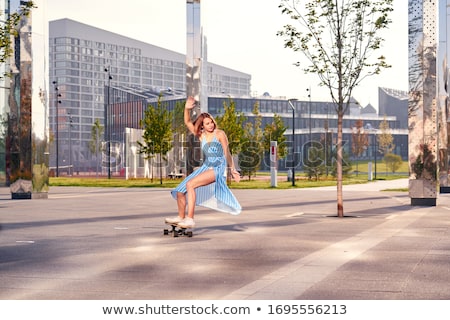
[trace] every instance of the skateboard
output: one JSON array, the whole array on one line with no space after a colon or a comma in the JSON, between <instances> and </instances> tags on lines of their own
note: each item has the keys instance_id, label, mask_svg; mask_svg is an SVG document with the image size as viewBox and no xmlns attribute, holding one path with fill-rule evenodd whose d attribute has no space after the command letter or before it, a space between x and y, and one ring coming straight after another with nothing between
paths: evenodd
<instances>
[{"instance_id":1,"label":"skateboard","mask_svg":"<svg viewBox=\"0 0 450 320\"><path fill-rule=\"evenodd\" d=\"M193 236L193 232L191 231L187 231L187 228L183 228L179 227L176 223L167 223L166 221L166 224L171 226L171 229L164 229L164 235L171 235L174 237L184 236L191 237Z\"/></svg>"}]
</instances>

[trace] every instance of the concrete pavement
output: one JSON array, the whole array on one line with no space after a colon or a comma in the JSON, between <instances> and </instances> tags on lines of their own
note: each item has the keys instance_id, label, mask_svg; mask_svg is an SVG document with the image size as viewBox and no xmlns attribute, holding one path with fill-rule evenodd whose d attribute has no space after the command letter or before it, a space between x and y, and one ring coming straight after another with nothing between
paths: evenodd
<instances>
[{"instance_id":1,"label":"concrete pavement","mask_svg":"<svg viewBox=\"0 0 450 320\"><path fill-rule=\"evenodd\" d=\"M344 186L344 204L345 218L336 218L336 187L280 190L232 190L245 210L237 217L198 207L193 238L163 236L164 218L175 214L176 206L167 189L133 188L96 188L52 187L47 200L10 200L8 188L0 189L0 299L207 299L221 300L234 299L450 299L450 195L439 195L437 207L412 207L407 192L381 190L407 187L408 180L378 181L362 185Z\"/></svg>"}]
</instances>

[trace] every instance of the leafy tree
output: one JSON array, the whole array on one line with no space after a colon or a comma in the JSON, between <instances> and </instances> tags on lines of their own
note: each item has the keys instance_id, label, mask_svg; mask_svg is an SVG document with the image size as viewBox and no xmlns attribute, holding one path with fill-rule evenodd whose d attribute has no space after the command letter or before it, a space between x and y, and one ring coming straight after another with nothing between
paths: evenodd
<instances>
[{"instance_id":1,"label":"leafy tree","mask_svg":"<svg viewBox=\"0 0 450 320\"><path fill-rule=\"evenodd\" d=\"M254 119L254 123L250 122L246 122L244 132L242 144L241 151L239 155L239 166L241 169L241 174L249 176L248 177L251 181L251 175L255 174L260 165L264 149L263 138L263 132L261 128L262 118L259 112L259 108L258 103L255 103L252 113L255 115Z\"/></svg>"},{"instance_id":2,"label":"leafy tree","mask_svg":"<svg viewBox=\"0 0 450 320\"><path fill-rule=\"evenodd\" d=\"M284 134L287 128L284 123L280 115L274 114L273 122L265 126L263 134L264 150L270 150L270 141L277 141L277 159L281 159L285 158L288 154L288 148L286 142L286 137Z\"/></svg>"},{"instance_id":3,"label":"leafy tree","mask_svg":"<svg viewBox=\"0 0 450 320\"><path fill-rule=\"evenodd\" d=\"M308 161L306 161L307 165L305 163L305 170L310 180L313 176L317 182L322 174L323 175L326 170L325 161L325 149L322 143L319 143L311 143L311 145L308 149L307 154L308 152Z\"/></svg>"},{"instance_id":4,"label":"leafy tree","mask_svg":"<svg viewBox=\"0 0 450 320\"><path fill-rule=\"evenodd\" d=\"M180 160L181 162L180 156L181 152L180 151L183 147L183 141L185 140L187 129L184 123L184 103L178 101L175 105L173 116L172 129L173 134L174 160L174 166L173 171L177 174L177 170L181 167Z\"/></svg>"},{"instance_id":5,"label":"leafy tree","mask_svg":"<svg viewBox=\"0 0 450 320\"><path fill-rule=\"evenodd\" d=\"M348 176L349 175L352 168L351 162L349 158L349 156L347 152L343 151L342 153L343 155L343 159L342 172L344 176ZM331 174L333 177L337 177L337 169L338 171L337 164L337 151L335 147L331 152L331 160L332 163L331 168Z\"/></svg>"},{"instance_id":6,"label":"leafy tree","mask_svg":"<svg viewBox=\"0 0 450 320\"><path fill-rule=\"evenodd\" d=\"M144 114L144 118L140 121L140 125L143 130L143 142L138 141L139 149L139 153L145 154L145 160L151 159L155 154L159 155L159 162L160 184L162 184L162 162L167 160L166 155L172 148L172 134L173 116L171 111L170 113L162 102L162 96L160 95L157 102L157 106L149 105Z\"/></svg>"},{"instance_id":7,"label":"leafy tree","mask_svg":"<svg viewBox=\"0 0 450 320\"><path fill-rule=\"evenodd\" d=\"M401 166L403 161L400 155L392 154L393 153L389 153L384 156L384 160L386 164L387 167L389 168L390 172L395 173Z\"/></svg>"},{"instance_id":8,"label":"leafy tree","mask_svg":"<svg viewBox=\"0 0 450 320\"><path fill-rule=\"evenodd\" d=\"M14 38L10 36L16 36L19 32L16 28L24 17L28 17L31 12L33 8L37 8L33 1L21 1L21 4L17 12L11 13L8 19L0 24L0 63L6 63L13 51L14 42Z\"/></svg>"},{"instance_id":9,"label":"leafy tree","mask_svg":"<svg viewBox=\"0 0 450 320\"><path fill-rule=\"evenodd\" d=\"M353 127L352 128L352 152L356 157L357 159L367 148L369 143L368 138L368 134L364 129L364 125L363 121L360 119L355 122L355 126ZM356 161L356 166L357 174L358 176L358 158Z\"/></svg>"},{"instance_id":10,"label":"leafy tree","mask_svg":"<svg viewBox=\"0 0 450 320\"><path fill-rule=\"evenodd\" d=\"M95 154L96 158L96 176L98 179L99 165L100 156L99 158L99 152L102 151L101 136L103 135L104 129L104 128L100 123L99 119L96 119L92 127L91 128L91 139L89 142L89 149L91 153Z\"/></svg>"},{"instance_id":11,"label":"leafy tree","mask_svg":"<svg viewBox=\"0 0 450 320\"><path fill-rule=\"evenodd\" d=\"M386 116L384 116L384 120L380 123L380 133L378 136L378 144L379 150L382 154L383 152L384 157L389 154L394 150L395 146L393 143L393 137L390 131L389 124L386 118ZM386 161L386 171L388 171L388 164Z\"/></svg>"},{"instance_id":12,"label":"leafy tree","mask_svg":"<svg viewBox=\"0 0 450 320\"><path fill-rule=\"evenodd\" d=\"M243 112L236 112L235 102L231 99L228 99L228 104L225 100L223 104L224 110L224 114L221 116L217 116L216 119L219 128L223 130L226 134L228 138L229 142L229 147L231 154L238 154L241 149L241 145L244 134L244 122L247 120Z\"/></svg>"},{"instance_id":13,"label":"leafy tree","mask_svg":"<svg viewBox=\"0 0 450 320\"><path fill-rule=\"evenodd\" d=\"M6 149L6 142L5 138L6 138L8 124L8 120L6 116L0 115L0 171L3 171L0 175L1 183L3 183L4 173L4 169L6 168L6 159L5 155Z\"/></svg>"},{"instance_id":14,"label":"leafy tree","mask_svg":"<svg viewBox=\"0 0 450 320\"><path fill-rule=\"evenodd\" d=\"M317 74L320 81L319 85L327 87L335 107L338 119L337 138L337 215L342 218L344 214L342 191L343 181L343 145L342 134L344 114L349 107L353 91L366 77L380 73L383 68L390 67L385 61L385 56L372 57L374 53L379 49L384 40L376 34L390 25L389 13L393 10L392 6L393 0L376 0L372 1L362 0L281 0L279 7L285 15L289 16L292 20L292 24L288 24L276 34L283 37L285 47L301 53L306 57L310 65L302 68L305 73ZM294 64L300 66L300 61Z\"/></svg>"},{"instance_id":15,"label":"leafy tree","mask_svg":"<svg viewBox=\"0 0 450 320\"><path fill-rule=\"evenodd\" d=\"M436 180L437 176L437 167L436 158L431 149L427 143L420 145L420 153L412 164L411 167L412 172L415 174L416 179Z\"/></svg>"}]
</instances>

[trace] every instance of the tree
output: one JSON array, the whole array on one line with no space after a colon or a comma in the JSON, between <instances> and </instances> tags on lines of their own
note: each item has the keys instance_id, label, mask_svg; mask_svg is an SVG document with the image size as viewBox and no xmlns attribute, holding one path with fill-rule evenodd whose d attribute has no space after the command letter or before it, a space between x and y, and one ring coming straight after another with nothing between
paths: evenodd
<instances>
[{"instance_id":1,"label":"tree","mask_svg":"<svg viewBox=\"0 0 450 320\"><path fill-rule=\"evenodd\" d=\"M100 137L103 135L104 129L104 128L100 123L99 119L96 119L92 127L91 128L91 139L89 142L89 149L91 153L95 154L96 158L96 176L98 179L99 165L99 152L102 151L102 146Z\"/></svg>"},{"instance_id":2,"label":"tree","mask_svg":"<svg viewBox=\"0 0 450 320\"><path fill-rule=\"evenodd\" d=\"M364 125L363 121L360 119L355 122L355 126L353 127L352 128L352 153L358 158L367 148L369 143L368 138L368 133L364 131ZM357 159L356 160L356 164L357 176L358 174L358 159Z\"/></svg>"},{"instance_id":3,"label":"tree","mask_svg":"<svg viewBox=\"0 0 450 320\"><path fill-rule=\"evenodd\" d=\"M266 124L263 134L264 150L270 150L270 141L277 141L277 160L282 159L286 157L288 153L288 148L286 142L286 137L284 134L287 128L284 123L280 115L274 114L274 117L272 123Z\"/></svg>"},{"instance_id":4,"label":"tree","mask_svg":"<svg viewBox=\"0 0 450 320\"><path fill-rule=\"evenodd\" d=\"M393 143L393 137L390 131L389 124L386 118L386 116L384 116L384 120L380 123L380 133L378 136L378 141L379 151L382 152L384 157L389 154L394 150L395 146ZM386 161L386 171L388 171L388 164Z\"/></svg>"},{"instance_id":5,"label":"tree","mask_svg":"<svg viewBox=\"0 0 450 320\"><path fill-rule=\"evenodd\" d=\"M251 181L251 175L255 174L261 163L261 159L264 151L263 132L261 128L262 118L259 112L259 108L258 103L255 103L252 113L255 115L254 119L254 123L248 121L245 125L245 128L243 136L241 151L239 155L239 166L241 169L241 174L249 176L248 177Z\"/></svg>"},{"instance_id":6,"label":"tree","mask_svg":"<svg viewBox=\"0 0 450 320\"><path fill-rule=\"evenodd\" d=\"M303 68L303 72L317 74L320 80L319 85L327 87L335 107L338 119L337 138L337 216L343 217L344 213L342 193L343 177L342 166L343 158L342 141L343 117L350 104L353 91L366 77L379 74L383 68L390 67L385 61L385 56L379 56L375 58L371 57L381 46L384 40L377 35L381 30L387 28L391 22L388 14L393 11L392 4L393 0L376 0L372 1L362 0L281 0L279 7L285 15L289 16L296 25L288 24L276 34L284 38L284 46L296 52L302 52L311 65ZM296 62L295 66L300 66L300 62Z\"/></svg>"},{"instance_id":7,"label":"tree","mask_svg":"<svg viewBox=\"0 0 450 320\"><path fill-rule=\"evenodd\" d=\"M384 156L384 160L386 164L387 167L389 168L390 172L395 173L401 166L403 161L400 155L392 154L393 153L389 153Z\"/></svg>"},{"instance_id":8,"label":"tree","mask_svg":"<svg viewBox=\"0 0 450 320\"><path fill-rule=\"evenodd\" d=\"M318 143L312 142L310 147L308 149L308 158L305 165L305 170L307 173L310 180L313 176L315 179L315 181L318 181L320 176L324 174L326 170L325 161L325 148L323 148L322 142Z\"/></svg>"},{"instance_id":9,"label":"tree","mask_svg":"<svg viewBox=\"0 0 450 320\"><path fill-rule=\"evenodd\" d=\"M236 112L235 103L231 98L228 100L228 104L225 100L223 104L224 110L223 116L217 116L216 119L219 128L223 130L226 134L228 138L229 142L229 147L231 154L238 154L241 149L241 143L244 133L244 122L247 120L243 112Z\"/></svg>"},{"instance_id":10,"label":"tree","mask_svg":"<svg viewBox=\"0 0 450 320\"><path fill-rule=\"evenodd\" d=\"M184 123L184 103L178 101L175 105L173 116L172 128L173 136L173 145L174 149L173 153L174 157L174 166L173 170L176 174L181 166L181 162L182 160L180 156L181 152L180 151L183 147L183 142L185 138L187 130L186 126Z\"/></svg>"},{"instance_id":11,"label":"tree","mask_svg":"<svg viewBox=\"0 0 450 320\"><path fill-rule=\"evenodd\" d=\"M37 8L33 1L21 1L21 4L17 12L14 12L10 14L9 18L0 25L0 63L4 63L8 60L12 53L14 44L11 36L17 35L19 31L16 28L24 17L28 17L33 8Z\"/></svg>"},{"instance_id":12,"label":"tree","mask_svg":"<svg viewBox=\"0 0 450 320\"><path fill-rule=\"evenodd\" d=\"M170 113L162 102L162 95L160 95L157 102L157 106L148 105L148 107L144 113L144 118L140 121L140 125L144 131L143 134L143 142L138 141L139 149L139 153L145 154L145 160L151 159L155 154L159 155L159 164L160 184L162 184L162 162L167 160L166 155L172 148L172 130L173 116L171 111Z\"/></svg>"}]
</instances>

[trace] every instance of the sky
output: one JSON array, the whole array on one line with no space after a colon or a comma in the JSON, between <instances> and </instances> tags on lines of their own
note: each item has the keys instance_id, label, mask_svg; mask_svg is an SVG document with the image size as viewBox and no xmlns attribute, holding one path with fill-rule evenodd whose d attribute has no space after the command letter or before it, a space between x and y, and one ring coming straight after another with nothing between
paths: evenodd
<instances>
[{"instance_id":1,"label":"sky","mask_svg":"<svg viewBox=\"0 0 450 320\"><path fill-rule=\"evenodd\" d=\"M277 31L281 30L288 20L278 7L281 0L201 0L201 22L204 34L207 38L208 61L217 64L252 75L251 88L252 95L261 95L267 91L272 97L296 98L300 100L307 100L309 88L311 92L311 101L331 101L327 89L318 86L319 80L316 75L305 74L301 68L293 65L297 61L303 59L303 54L284 47L282 38L276 35ZM131 0L123 1L99 0L80 0L74 1L47 0L46 15L49 21L64 18L68 18L135 39L184 54L186 50L186 0ZM385 40L383 47L377 54L383 54L392 68L384 69L381 74L366 78L354 92L353 96L365 107L369 103L378 108L378 87L385 87L404 91L408 91L408 0L394 0L394 11L391 16L393 22L383 36Z\"/></svg>"}]
</instances>

